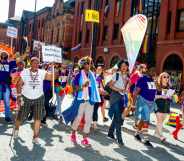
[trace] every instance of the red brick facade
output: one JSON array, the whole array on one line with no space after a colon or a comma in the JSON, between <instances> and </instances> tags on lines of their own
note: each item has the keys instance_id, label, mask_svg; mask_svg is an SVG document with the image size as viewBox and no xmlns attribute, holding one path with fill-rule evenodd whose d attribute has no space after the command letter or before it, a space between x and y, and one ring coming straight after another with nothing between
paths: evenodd
<instances>
[{"instance_id":1,"label":"red brick facade","mask_svg":"<svg viewBox=\"0 0 184 161\"><path fill-rule=\"evenodd\" d=\"M97 49L96 60L102 59L103 63L104 61L105 66L110 66L112 62L113 59L117 59L124 58L125 56L125 49L123 45L123 40L120 31L120 29L126 21L130 16L130 10L131 6L130 1L121 1L121 4L118 4L119 5L121 5L121 7L117 8L117 2L116 0L111 1L107 4L106 5L106 1L104 1L100 0L100 20L98 36ZM92 35L91 30L92 32L92 27L91 23L86 23L84 20L84 10L93 6L94 0L89 1L85 0L76 0L75 8L74 23L75 29L74 27L72 47L79 45L78 44L82 46L80 50L73 52L72 53L72 58L76 60L85 55L90 55L91 37ZM108 28L106 32L105 31L105 26L109 27ZM117 30L114 32L115 23ZM109 6L109 12L107 13L108 8ZM116 36L113 35L116 34ZM81 35L82 32L82 37Z\"/></svg>"},{"instance_id":2,"label":"red brick facade","mask_svg":"<svg viewBox=\"0 0 184 161\"><path fill-rule=\"evenodd\" d=\"M156 54L156 64L157 70L158 72L162 72L164 70L175 73L175 75L180 75L178 74L182 73L181 84L183 84L184 64L184 36L183 23L182 18L184 18L184 16L180 14L184 9L184 1L182 0L162 0L160 15L159 22L159 28L157 45ZM181 16L181 20L180 22L180 18Z\"/></svg>"}]
</instances>

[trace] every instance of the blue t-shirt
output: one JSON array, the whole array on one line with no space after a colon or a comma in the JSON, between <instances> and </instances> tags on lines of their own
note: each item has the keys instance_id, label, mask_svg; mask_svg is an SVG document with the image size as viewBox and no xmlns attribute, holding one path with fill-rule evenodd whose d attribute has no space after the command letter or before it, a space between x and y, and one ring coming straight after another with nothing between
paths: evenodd
<instances>
[{"instance_id":1,"label":"blue t-shirt","mask_svg":"<svg viewBox=\"0 0 184 161\"><path fill-rule=\"evenodd\" d=\"M10 82L10 75L14 68L15 70L16 66L16 61L12 61L10 62L0 62L0 83L2 83L9 84Z\"/></svg>"},{"instance_id":2,"label":"blue t-shirt","mask_svg":"<svg viewBox=\"0 0 184 161\"><path fill-rule=\"evenodd\" d=\"M154 101L156 93L156 87L155 83L153 79L146 75L145 75L139 79L136 85L136 88L140 88L141 89L140 93L140 97L141 96L145 99L149 101Z\"/></svg>"}]
</instances>

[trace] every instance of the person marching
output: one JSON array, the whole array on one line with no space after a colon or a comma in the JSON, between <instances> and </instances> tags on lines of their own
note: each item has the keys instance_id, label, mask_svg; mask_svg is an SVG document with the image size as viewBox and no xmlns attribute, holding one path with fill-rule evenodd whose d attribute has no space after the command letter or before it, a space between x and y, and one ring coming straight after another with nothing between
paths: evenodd
<instances>
[{"instance_id":1,"label":"person marching","mask_svg":"<svg viewBox=\"0 0 184 161\"><path fill-rule=\"evenodd\" d=\"M151 112L155 111L156 107L156 105L154 101L155 100L156 90L156 86L154 80L155 73L152 68L150 70L143 74L143 75L138 81L136 85L136 89L133 95L133 106L137 108L137 113L138 111L137 117L138 115L137 128L135 133L135 137L138 141L142 141L141 134L143 134L143 141L146 146L152 146L152 145L149 140L148 135L148 131L150 119L150 116Z\"/></svg>"},{"instance_id":2,"label":"person marching","mask_svg":"<svg viewBox=\"0 0 184 161\"><path fill-rule=\"evenodd\" d=\"M100 96L97 85L94 73L90 70L91 58L89 57L83 57L79 62L80 70L79 72L74 79L73 83L75 94L75 98L71 108L70 108L62 113L66 124L70 122L72 122L72 128L73 130L70 137L72 142L75 144L77 141L76 132L80 124L82 118L84 117L85 122L83 130L83 139L80 143L85 146L90 146L89 139L88 141L88 136L90 132L90 129L92 121L93 112L95 103L101 102Z\"/></svg>"},{"instance_id":3,"label":"person marching","mask_svg":"<svg viewBox=\"0 0 184 161\"><path fill-rule=\"evenodd\" d=\"M107 122L108 120L109 119L105 117L105 108L106 106L104 100L104 96L106 95L106 91L104 90L103 81L104 77L103 79L103 68L100 66L98 66L96 70L95 76L96 78L97 84L101 98L101 102L99 103L95 103L94 107L93 118L93 128L95 129L97 128L98 114L98 110L100 106L101 108L101 112L103 120L103 122Z\"/></svg>"},{"instance_id":4,"label":"person marching","mask_svg":"<svg viewBox=\"0 0 184 161\"><path fill-rule=\"evenodd\" d=\"M62 117L61 108L62 102L64 98L65 94L64 88L66 87L67 83L68 73L67 69L67 65L63 64L60 66L59 64L58 68L58 72L59 76L58 79L55 80L55 86L57 87L56 89L58 88L62 90L55 90L56 94L56 99L57 103L56 110L54 116L55 119L58 120L62 121Z\"/></svg>"},{"instance_id":5,"label":"person marching","mask_svg":"<svg viewBox=\"0 0 184 161\"><path fill-rule=\"evenodd\" d=\"M122 114L125 108L126 107L127 107L128 100L127 93L127 87L129 79L128 74L128 69L129 65L127 61L125 60L123 60L119 62L118 66L119 72L116 72L113 76L111 81L109 84L112 91L110 95L110 104L109 115L112 120L108 133L108 137L115 139L114 134L115 129L116 131L116 136L118 143L120 146L124 144L123 143L121 132L121 127L123 123L124 119L123 121L124 118L122 118Z\"/></svg>"},{"instance_id":6,"label":"person marching","mask_svg":"<svg viewBox=\"0 0 184 161\"><path fill-rule=\"evenodd\" d=\"M34 119L34 128L33 143L39 143L39 135L41 120L43 117L45 112L44 103L44 99L43 82L45 79L48 80L52 80L52 74L48 73L44 70L39 69L39 59L36 57L32 57L31 60L31 68L23 70L20 75L21 76L18 82L17 87L17 103L20 109L19 110L16 120L15 125L14 138L18 137L18 133L21 122L25 120L30 112L31 111L33 111Z\"/></svg>"},{"instance_id":7,"label":"person marching","mask_svg":"<svg viewBox=\"0 0 184 161\"><path fill-rule=\"evenodd\" d=\"M166 115L170 113L170 107L172 99L172 95L168 95L168 91L172 89L171 88L170 77L168 73L164 72L159 75L157 83L157 92L156 96L155 101L157 105L156 115L157 121L155 134L159 137L161 141L165 141L165 138L162 133L163 125L163 123L166 117Z\"/></svg>"},{"instance_id":8,"label":"person marching","mask_svg":"<svg viewBox=\"0 0 184 161\"><path fill-rule=\"evenodd\" d=\"M12 123L12 115L10 109L10 95L11 91L10 87L11 83L11 75L10 75L12 70L16 68L16 61L12 60L14 61L9 61L8 58L8 54L4 52L2 52L0 56L0 99L3 99L5 108L5 121L8 123Z\"/></svg>"}]
</instances>

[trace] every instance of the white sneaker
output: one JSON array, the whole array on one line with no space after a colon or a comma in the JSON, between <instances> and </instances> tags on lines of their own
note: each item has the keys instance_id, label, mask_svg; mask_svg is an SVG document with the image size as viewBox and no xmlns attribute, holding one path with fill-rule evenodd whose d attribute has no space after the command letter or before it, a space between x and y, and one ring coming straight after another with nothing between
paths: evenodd
<instances>
[{"instance_id":1,"label":"white sneaker","mask_svg":"<svg viewBox=\"0 0 184 161\"><path fill-rule=\"evenodd\" d=\"M14 130L13 134L13 138L16 139L18 136L19 130Z\"/></svg>"},{"instance_id":2,"label":"white sneaker","mask_svg":"<svg viewBox=\"0 0 184 161\"><path fill-rule=\"evenodd\" d=\"M39 138L37 137L35 138L33 138L33 144L35 144L39 145L40 143Z\"/></svg>"}]
</instances>

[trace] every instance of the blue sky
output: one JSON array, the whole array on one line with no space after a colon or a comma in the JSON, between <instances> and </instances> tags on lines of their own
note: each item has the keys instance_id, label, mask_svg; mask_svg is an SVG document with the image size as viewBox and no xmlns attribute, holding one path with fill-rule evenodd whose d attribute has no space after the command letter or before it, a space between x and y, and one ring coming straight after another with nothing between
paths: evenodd
<instances>
[{"instance_id":1,"label":"blue sky","mask_svg":"<svg viewBox=\"0 0 184 161\"><path fill-rule=\"evenodd\" d=\"M25 10L34 11L34 4L35 0L17 0L16 5L16 6L15 16L17 16L21 17L22 11ZM0 0L1 1L0 10L0 22L5 22L7 20L8 16L9 0ZM37 10L38 10L46 6L52 6L55 0L37 0ZM68 0L63 0L66 1Z\"/></svg>"}]
</instances>

